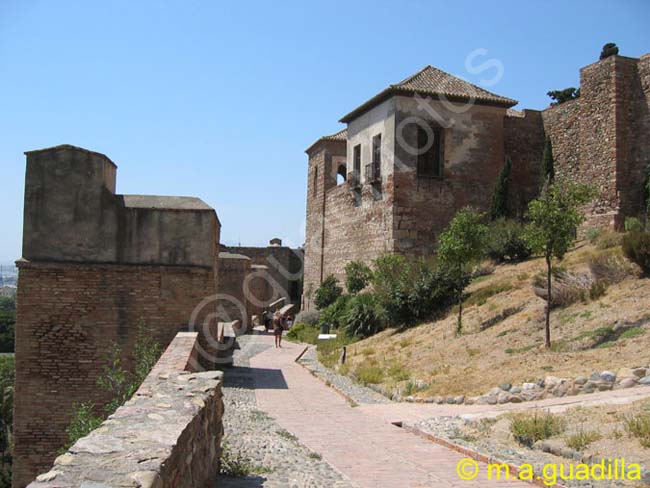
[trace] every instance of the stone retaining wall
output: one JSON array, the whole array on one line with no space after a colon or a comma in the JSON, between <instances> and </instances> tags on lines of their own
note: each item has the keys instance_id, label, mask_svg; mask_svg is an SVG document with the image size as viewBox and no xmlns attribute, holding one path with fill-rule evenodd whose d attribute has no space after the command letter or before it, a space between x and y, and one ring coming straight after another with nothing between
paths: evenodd
<instances>
[{"instance_id":1,"label":"stone retaining wall","mask_svg":"<svg viewBox=\"0 0 650 488\"><path fill-rule=\"evenodd\" d=\"M198 333L179 333L134 396L97 429L74 444L68 451L57 458L51 470L37 477L29 488L54 488L127 486L159 488L174 487L214 487L219 463L222 428L223 403L222 398L222 372L192 372L198 337Z\"/></svg>"}]
</instances>

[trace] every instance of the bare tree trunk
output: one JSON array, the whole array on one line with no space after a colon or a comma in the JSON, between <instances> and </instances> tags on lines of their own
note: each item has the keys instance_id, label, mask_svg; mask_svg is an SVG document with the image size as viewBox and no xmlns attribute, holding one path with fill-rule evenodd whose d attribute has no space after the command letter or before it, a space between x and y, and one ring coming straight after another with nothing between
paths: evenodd
<instances>
[{"instance_id":1,"label":"bare tree trunk","mask_svg":"<svg viewBox=\"0 0 650 488\"><path fill-rule=\"evenodd\" d=\"M546 257L547 271L547 300L546 309L545 332L545 345L547 348L551 348L550 327L550 315L552 295L551 272L552 274L551 257L549 256Z\"/></svg>"},{"instance_id":2,"label":"bare tree trunk","mask_svg":"<svg viewBox=\"0 0 650 488\"><path fill-rule=\"evenodd\" d=\"M457 321L457 334L460 335L462 331L462 312L463 308L462 297L462 291L459 290L458 297L458 303L459 309Z\"/></svg>"}]
</instances>

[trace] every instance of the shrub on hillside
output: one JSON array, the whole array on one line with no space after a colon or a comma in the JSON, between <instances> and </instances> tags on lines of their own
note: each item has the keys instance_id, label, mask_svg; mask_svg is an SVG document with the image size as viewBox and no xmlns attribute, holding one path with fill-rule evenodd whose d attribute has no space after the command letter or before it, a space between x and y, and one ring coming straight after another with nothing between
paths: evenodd
<instances>
[{"instance_id":1,"label":"shrub on hillside","mask_svg":"<svg viewBox=\"0 0 650 488\"><path fill-rule=\"evenodd\" d=\"M319 321L320 316L320 312L316 310L309 310L305 311L302 311L296 315L295 320L295 324L303 323L311 325L316 325Z\"/></svg>"},{"instance_id":2,"label":"shrub on hillside","mask_svg":"<svg viewBox=\"0 0 650 488\"><path fill-rule=\"evenodd\" d=\"M635 266L628 262L618 250L611 250L601 253L594 253L588 256L587 260L590 271L593 277L596 282L604 282L610 284L615 284L621 282L629 276L633 276L636 272Z\"/></svg>"},{"instance_id":3,"label":"shrub on hillside","mask_svg":"<svg viewBox=\"0 0 650 488\"><path fill-rule=\"evenodd\" d=\"M487 240L487 255L494 261L499 263L509 261L521 261L527 259L531 253L530 248L523 238L524 225L512 219L499 219L490 224Z\"/></svg>"},{"instance_id":4,"label":"shrub on hillside","mask_svg":"<svg viewBox=\"0 0 650 488\"><path fill-rule=\"evenodd\" d=\"M328 275L325 279L315 293L315 298L314 302L319 311L334 303L343 292L342 288L338 284L338 280L332 275Z\"/></svg>"},{"instance_id":5,"label":"shrub on hillside","mask_svg":"<svg viewBox=\"0 0 650 488\"><path fill-rule=\"evenodd\" d=\"M624 227L626 232L644 232L644 226L640 219L633 217L629 217L625 219Z\"/></svg>"},{"instance_id":6,"label":"shrub on hillside","mask_svg":"<svg viewBox=\"0 0 650 488\"><path fill-rule=\"evenodd\" d=\"M351 261L345 266L346 280L346 287L349 293L356 294L364 289L370 282L372 275L371 269L366 265L358 261Z\"/></svg>"},{"instance_id":7,"label":"shrub on hillside","mask_svg":"<svg viewBox=\"0 0 650 488\"><path fill-rule=\"evenodd\" d=\"M393 255L387 255L377 259L374 264L373 285L377 302L385 312L388 323L392 326L412 325L422 320L429 318L435 313L448 307L454 300L458 284L456 276L447 269L432 262L421 259L407 259L401 256ZM464 287L469 281L469 276L465 276L463 282Z\"/></svg>"},{"instance_id":8,"label":"shrub on hillside","mask_svg":"<svg viewBox=\"0 0 650 488\"><path fill-rule=\"evenodd\" d=\"M336 301L321 311L319 322L319 325L327 325L333 328L338 328L344 325L346 307L350 297L346 295L341 295L336 300Z\"/></svg>"},{"instance_id":9,"label":"shrub on hillside","mask_svg":"<svg viewBox=\"0 0 650 488\"><path fill-rule=\"evenodd\" d=\"M602 232L602 228L598 227L592 227L588 229L587 229L585 233L585 236L590 243L594 245L601 232Z\"/></svg>"},{"instance_id":10,"label":"shrub on hillside","mask_svg":"<svg viewBox=\"0 0 650 488\"><path fill-rule=\"evenodd\" d=\"M631 414L624 416L623 421L626 431L633 437L637 438L642 446L645 448L650 448L650 413L646 412L639 412Z\"/></svg>"},{"instance_id":11,"label":"shrub on hillside","mask_svg":"<svg viewBox=\"0 0 650 488\"><path fill-rule=\"evenodd\" d=\"M603 250L612 248L621 245L623 238L623 234L611 229L601 229L601 231L596 238L594 242L595 246L599 249Z\"/></svg>"},{"instance_id":12,"label":"shrub on hillside","mask_svg":"<svg viewBox=\"0 0 650 488\"><path fill-rule=\"evenodd\" d=\"M586 301L589 296L594 281L590 275L579 273L572 273L568 272L563 269L554 269L552 273L552 293L551 308L558 308L565 307L580 301ZM546 286L546 273L540 273L533 278L533 289L535 294L546 301L548 297Z\"/></svg>"},{"instance_id":13,"label":"shrub on hillside","mask_svg":"<svg viewBox=\"0 0 650 488\"><path fill-rule=\"evenodd\" d=\"M624 255L631 261L639 266L646 275L650 274L650 233L646 232L632 232L625 235L624 237L622 246Z\"/></svg>"},{"instance_id":14,"label":"shrub on hillside","mask_svg":"<svg viewBox=\"0 0 650 488\"><path fill-rule=\"evenodd\" d=\"M385 328L385 319L383 311L372 294L360 294L351 298L347 306L345 317L345 327L347 334L351 336L364 338L376 334Z\"/></svg>"},{"instance_id":15,"label":"shrub on hillside","mask_svg":"<svg viewBox=\"0 0 650 488\"><path fill-rule=\"evenodd\" d=\"M293 341L314 344L317 342L317 338L319 333L319 329L316 325L312 325L304 322L300 322L293 326L287 333L287 338Z\"/></svg>"},{"instance_id":16,"label":"shrub on hillside","mask_svg":"<svg viewBox=\"0 0 650 488\"><path fill-rule=\"evenodd\" d=\"M516 414L512 417L510 429L516 441L525 446L532 447L535 442L549 438L558 435L564 431L566 427L565 422L563 418L549 413L541 414L536 412L531 414L527 413Z\"/></svg>"}]
</instances>

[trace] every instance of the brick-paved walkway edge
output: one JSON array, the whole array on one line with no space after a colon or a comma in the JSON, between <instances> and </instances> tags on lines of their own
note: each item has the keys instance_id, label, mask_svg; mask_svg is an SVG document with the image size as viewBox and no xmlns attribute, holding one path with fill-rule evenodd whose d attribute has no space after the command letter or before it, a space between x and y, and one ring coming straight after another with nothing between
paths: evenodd
<instances>
[{"instance_id":1,"label":"brick-paved walkway edge","mask_svg":"<svg viewBox=\"0 0 650 488\"><path fill-rule=\"evenodd\" d=\"M326 461L360 487L376 488L427 487L531 487L528 483L517 481L487 481L487 465L481 463L478 476L472 481L461 480L456 473L456 465L464 456L459 453L412 434L383 420L352 406L343 398L293 361L305 347L286 342L281 349L271 348L251 359L258 407L276 419L279 424L298 438L300 442L321 455ZM259 336L262 341L273 341L272 337Z\"/></svg>"}]
</instances>

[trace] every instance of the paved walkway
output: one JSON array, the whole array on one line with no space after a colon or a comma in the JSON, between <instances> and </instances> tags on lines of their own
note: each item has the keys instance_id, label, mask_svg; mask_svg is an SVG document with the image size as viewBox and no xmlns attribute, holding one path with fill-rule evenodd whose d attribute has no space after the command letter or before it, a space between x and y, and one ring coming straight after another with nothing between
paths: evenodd
<instances>
[{"instance_id":1,"label":"paved walkway","mask_svg":"<svg viewBox=\"0 0 650 488\"><path fill-rule=\"evenodd\" d=\"M277 423L293 434L305 445L322 456L324 460L361 487L375 488L418 487L530 487L527 483L511 481L496 481L488 482L485 464L480 466L479 476L473 481L463 481L456 475L456 465L464 456L416 436L388 423L382 415L371 415L361 407L352 407L338 394L310 374L293 360L302 350L302 346L286 342L281 349L272 348L253 357L250 362L253 372L258 407L276 419ZM259 336L260 341L274 341L271 336Z\"/></svg>"}]
</instances>

